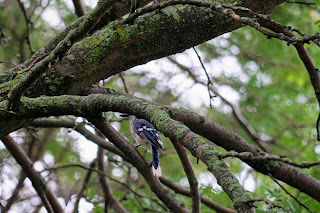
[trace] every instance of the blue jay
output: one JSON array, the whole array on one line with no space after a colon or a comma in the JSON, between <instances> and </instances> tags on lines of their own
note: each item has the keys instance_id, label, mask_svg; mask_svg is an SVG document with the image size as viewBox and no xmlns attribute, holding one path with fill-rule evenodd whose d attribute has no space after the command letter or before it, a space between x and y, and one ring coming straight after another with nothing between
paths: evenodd
<instances>
[{"instance_id":1,"label":"blue jay","mask_svg":"<svg viewBox=\"0 0 320 213\"><path fill-rule=\"evenodd\" d=\"M151 123L144 119L139 119L132 115L129 115L123 114L120 116L125 117L129 117L130 125L130 130L133 137L136 142L147 150L152 152L152 169L153 175L158 177L162 175L158 151L159 149L163 150L163 143L158 132Z\"/></svg>"}]
</instances>

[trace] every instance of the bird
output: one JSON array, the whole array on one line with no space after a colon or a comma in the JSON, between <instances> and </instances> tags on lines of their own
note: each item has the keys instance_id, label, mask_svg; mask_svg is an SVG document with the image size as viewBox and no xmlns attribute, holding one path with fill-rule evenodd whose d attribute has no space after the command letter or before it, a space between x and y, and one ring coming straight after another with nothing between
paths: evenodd
<instances>
[{"instance_id":1,"label":"bird","mask_svg":"<svg viewBox=\"0 0 320 213\"><path fill-rule=\"evenodd\" d=\"M155 128L151 123L144 119L140 119L133 115L121 114L122 117L129 117L130 126L130 130L132 135L134 139L139 145L143 147L148 151L152 152L152 162L151 164L153 175L157 177L162 176L162 173L160 165L159 153L158 150L162 150L163 148L163 143L160 136L158 132Z\"/></svg>"}]
</instances>

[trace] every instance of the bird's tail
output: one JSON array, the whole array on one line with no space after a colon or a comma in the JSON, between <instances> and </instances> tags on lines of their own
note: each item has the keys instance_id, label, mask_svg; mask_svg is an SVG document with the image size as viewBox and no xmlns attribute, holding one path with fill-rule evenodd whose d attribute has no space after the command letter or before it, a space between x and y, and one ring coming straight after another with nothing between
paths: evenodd
<instances>
[{"instance_id":1,"label":"bird's tail","mask_svg":"<svg viewBox=\"0 0 320 213\"><path fill-rule=\"evenodd\" d=\"M153 175L157 177L162 176L161 168L160 165L160 161L158 151L158 149L153 146L152 147L152 169Z\"/></svg>"}]
</instances>

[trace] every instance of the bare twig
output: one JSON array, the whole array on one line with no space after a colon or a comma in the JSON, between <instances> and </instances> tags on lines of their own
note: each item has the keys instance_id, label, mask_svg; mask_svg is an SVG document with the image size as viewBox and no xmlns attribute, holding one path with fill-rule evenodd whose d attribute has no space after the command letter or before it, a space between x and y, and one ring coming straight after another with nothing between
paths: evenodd
<instances>
[{"instance_id":1,"label":"bare twig","mask_svg":"<svg viewBox=\"0 0 320 213\"><path fill-rule=\"evenodd\" d=\"M130 162L128 158L116 147L111 143L98 136L87 130L83 124L77 124L74 120L66 119L45 118L39 118L29 123L29 126L39 127L50 128L58 128L60 127L71 128L75 130L81 134L89 140L98 145L98 146L110 151L120 156L124 159Z\"/></svg>"},{"instance_id":2,"label":"bare twig","mask_svg":"<svg viewBox=\"0 0 320 213\"><path fill-rule=\"evenodd\" d=\"M127 85L123 76L122 73L119 73L119 75L121 79L126 93L129 94L129 91Z\"/></svg>"},{"instance_id":3,"label":"bare twig","mask_svg":"<svg viewBox=\"0 0 320 213\"><path fill-rule=\"evenodd\" d=\"M307 210L311 213L313 212L304 204L298 199L294 196L283 186L269 173L270 174L268 174L275 183L287 194L291 197L301 206Z\"/></svg>"},{"instance_id":4,"label":"bare twig","mask_svg":"<svg viewBox=\"0 0 320 213\"><path fill-rule=\"evenodd\" d=\"M17 0L17 1L22 12L25 20L26 25L25 38L31 54L32 56L34 53L34 51L31 44L30 37L30 26L33 24L29 18L26 12L26 10L23 4L20 0Z\"/></svg>"},{"instance_id":5,"label":"bare twig","mask_svg":"<svg viewBox=\"0 0 320 213\"><path fill-rule=\"evenodd\" d=\"M104 173L98 169L88 167L84 165L80 164L63 164L65 165L50 167L46 168L40 172L49 171L53 170L54 171L62 169L72 168L73 167L77 167L86 170L90 170L99 174L99 175L103 175L107 178L116 183L119 184L127 189L131 192L136 196L140 198L144 198L149 199L156 203L160 206L165 210L167 209L160 203L159 203L158 199L150 198L150 196L146 196L138 193L131 188L125 183L121 182L118 180L114 178L113 178L105 173Z\"/></svg>"},{"instance_id":6,"label":"bare twig","mask_svg":"<svg viewBox=\"0 0 320 213\"><path fill-rule=\"evenodd\" d=\"M22 71L22 69L16 64L12 61L8 60L10 61L0 61L0 63L10 63L15 66L18 70Z\"/></svg>"},{"instance_id":7,"label":"bare twig","mask_svg":"<svg viewBox=\"0 0 320 213\"><path fill-rule=\"evenodd\" d=\"M214 97L216 97L216 95L213 95L211 94L210 85L214 86L213 85L213 84L210 77L209 76L207 71L204 65L200 56L195 48L193 46L193 49L196 54L203 69L206 75L207 79L207 88L209 96L210 106L211 109L212 107L212 102Z\"/></svg>"},{"instance_id":8,"label":"bare twig","mask_svg":"<svg viewBox=\"0 0 320 213\"><path fill-rule=\"evenodd\" d=\"M207 85L208 89L212 90L214 93L222 99L222 101L229 105L232 109L233 114L238 122L244 129L253 140L256 143L265 151L268 152L269 148L266 142L261 139L254 129L246 119L238 108L237 106L236 106L221 95L216 87L211 83L211 85ZM169 60L183 70L187 72L191 76L194 81L203 85L206 86L206 83L197 76L192 69L180 63L174 58L171 56L166 58L170 59Z\"/></svg>"},{"instance_id":9,"label":"bare twig","mask_svg":"<svg viewBox=\"0 0 320 213\"><path fill-rule=\"evenodd\" d=\"M43 54L34 59L30 64L29 66L28 64L28 68L31 68L34 64L40 60L42 60L46 55L47 57L48 53L44 53L46 54Z\"/></svg>"}]
</instances>

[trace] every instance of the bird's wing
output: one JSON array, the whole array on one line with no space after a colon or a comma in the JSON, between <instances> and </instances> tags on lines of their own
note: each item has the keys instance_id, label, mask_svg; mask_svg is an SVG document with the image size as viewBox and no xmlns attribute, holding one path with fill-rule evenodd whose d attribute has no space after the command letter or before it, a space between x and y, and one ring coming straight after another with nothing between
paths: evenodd
<instances>
[{"instance_id":1,"label":"bird's wing","mask_svg":"<svg viewBox=\"0 0 320 213\"><path fill-rule=\"evenodd\" d=\"M138 121L134 122L135 129L136 128L138 131L139 135L148 140L149 142L150 140L151 145L158 149L160 148L161 150L163 147L163 142L162 142L158 132L157 131L153 126L152 124L147 121L143 119L135 119Z\"/></svg>"}]
</instances>

